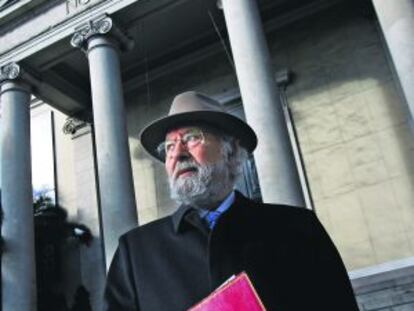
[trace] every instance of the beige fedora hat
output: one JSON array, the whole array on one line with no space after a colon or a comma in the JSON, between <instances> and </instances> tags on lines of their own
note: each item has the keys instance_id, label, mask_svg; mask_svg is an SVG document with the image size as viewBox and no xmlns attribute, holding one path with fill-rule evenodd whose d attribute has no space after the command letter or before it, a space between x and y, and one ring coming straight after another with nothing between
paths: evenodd
<instances>
[{"instance_id":1,"label":"beige fedora hat","mask_svg":"<svg viewBox=\"0 0 414 311\"><path fill-rule=\"evenodd\" d=\"M189 91L180 94L175 97L173 101L168 115L152 122L142 130L140 135L141 143L150 154L161 161L165 161L157 152L158 145L163 142L168 131L179 126L205 124L221 130L225 133L238 139L240 143L247 151L251 152L257 147L257 138L255 133L251 127L242 120L224 111L218 102L206 95L193 91Z\"/></svg>"}]
</instances>

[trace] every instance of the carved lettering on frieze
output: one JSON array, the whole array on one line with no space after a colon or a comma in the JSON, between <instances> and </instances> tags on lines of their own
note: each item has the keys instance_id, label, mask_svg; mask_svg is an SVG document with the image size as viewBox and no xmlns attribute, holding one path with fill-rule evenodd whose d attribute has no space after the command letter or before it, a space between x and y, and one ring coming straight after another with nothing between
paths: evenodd
<instances>
[{"instance_id":1,"label":"carved lettering on frieze","mask_svg":"<svg viewBox=\"0 0 414 311\"><path fill-rule=\"evenodd\" d=\"M12 1L14 0L0 0L0 10L3 6L4 7L9 4L17 2L16 0Z\"/></svg>"},{"instance_id":2,"label":"carved lettering on frieze","mask_svg":"<svg viewBox=\"0 0 414 311\"><path fill-rule=\"evenodd\" d=\"M93 1L94 0L66 0L66 14L68 15L74 12L75 12L84 6L85 6Z\"/></svg>"}]
</instances>

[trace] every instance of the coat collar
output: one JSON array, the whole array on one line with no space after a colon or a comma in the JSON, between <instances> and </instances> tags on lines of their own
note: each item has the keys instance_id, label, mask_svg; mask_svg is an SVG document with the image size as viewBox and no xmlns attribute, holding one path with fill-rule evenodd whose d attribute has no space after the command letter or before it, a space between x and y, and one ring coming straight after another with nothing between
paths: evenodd
<instances>
[{"instance_id":1,"label":"coat collar","mask_svg":"<svg viewBox=\"0 0 414 311\"><path fill-rule=\"evenodd\" d=\"M177 234L181 226L181 224L185 215L189 213L193 208L191 206L185 205L181 205L177 210L177 211L173 213L171 217L172 219L174 230Z\"/></svg>"},{"instance_id":2,"label":"coat collar","mask_svg":"<svg viewBox=\"0 0 414 311\"><path fill-rule=\"evenodd\" d=\"M177 210L176 212L171 215L173 226L175 233L179 233L188 221L187 219L187 215L191 215L194 211L196 214L196 209L190 206L186 205L181 205ZM238 209L244 206L249 205L251 201L245 197L239 192L235 190L235 199L233 203L228 210L231 210L236 205Z\"/></svg>"}]
</instances>

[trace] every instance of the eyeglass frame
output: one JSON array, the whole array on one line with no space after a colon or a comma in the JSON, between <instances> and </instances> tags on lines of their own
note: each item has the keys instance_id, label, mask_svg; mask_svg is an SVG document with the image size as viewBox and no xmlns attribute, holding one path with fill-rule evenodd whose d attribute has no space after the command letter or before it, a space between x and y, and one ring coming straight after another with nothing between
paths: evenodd
<instances>
[{"instance_id":1,"label":"eyeglass frame","mask_svg":"<svg viewBox=\"0 0 414 311\"><path fill-rule=\"evenodd\" d=\"M201 144L205 144L205 137L204 132L201 128L197 127L193 127L183 134L179 138L172 140L166 140L162 142L157 146L156 151L161 157L165 159L167 155L174 151L178 143L182 144L185 148L185 149L189 151L190 150ZM198 133L201 137L200 141L195 144L195 145L190 147L188 146L188 142L184 142L185 136L192 133L192 132L197 131ZM168 142L172 142L173 144L173 148L169 151L167 151L166 143Z\"/></svg>"}]
</instances>

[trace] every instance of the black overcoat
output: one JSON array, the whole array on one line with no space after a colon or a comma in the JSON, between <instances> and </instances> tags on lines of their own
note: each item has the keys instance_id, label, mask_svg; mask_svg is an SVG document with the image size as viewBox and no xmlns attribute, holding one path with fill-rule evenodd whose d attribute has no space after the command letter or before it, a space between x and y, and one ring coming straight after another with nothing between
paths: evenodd
<instances>
[{"instance_id":1,"label":"black overcoat","mask_svg":"<svg viewBox=\"0 0 414 311\"><path fill-rule=\"evenodd\" d=\"M237 193L235 201L227 212L222 215L211 232L206 230L196 211L190 207L182 206L173 215L136 228L121 237L117 250L108 273L105 295L105 311L184 311L205 297L232 275L244 271L248 273L268 311L325 311L351 311L358 310L350 283L344 266L335 247L313 212L302 208L287 206L254 203Z\"/></svg>"}]
</instances>

